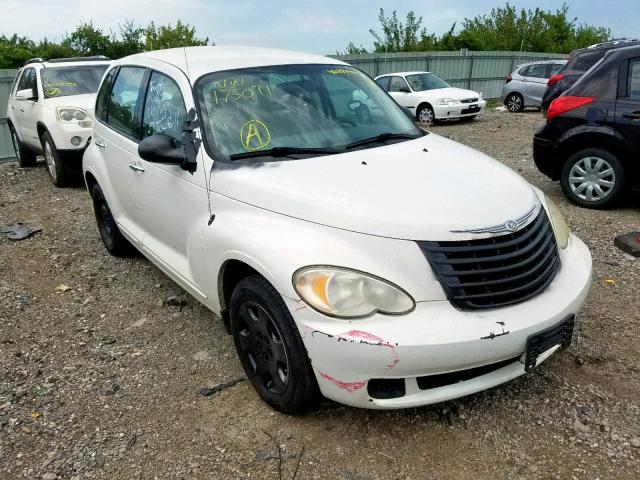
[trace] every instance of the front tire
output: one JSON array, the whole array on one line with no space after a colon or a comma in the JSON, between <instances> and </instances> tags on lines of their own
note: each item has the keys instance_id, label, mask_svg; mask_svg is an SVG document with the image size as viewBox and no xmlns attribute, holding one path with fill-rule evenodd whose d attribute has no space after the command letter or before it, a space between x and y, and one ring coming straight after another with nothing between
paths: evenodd
<instances>
[{"instance_id":1,"label":"front tire","mask_svg":"<svg viewBox=\"0 0 640 480\"><path fill-rule=\"evenodd\" d=\"M435 115L432 107L428 105L422 105L417 112L416 117L417 120L422 123L435 123Z\"/></svg>"},{"instance_id":2,"label":"front tire","mask_svg":"<svg viewBox=\"0 0 640 480\"><path fill-rule=\"evenodd\" d=\"M524 110L524 98L518 93L515 92L508 95L505 99L505 105L507 109L511 112L515 113L520 112Z\"/></svg>"},{"instance_id":3,"label":"front tire","mask_svg":"<svg viewBox=\"0 0 640 480\"><path fill-rule=\"evenodd\" d=\"M10 126L10 132L12 143L15 153L18 164L21 168L28 168L36 166L36 154L31 150L23 145L18 136L13 126Z\"/></svg>"},{"instance_id":4,"label":"front tire","mask_svg":"<svg viewBox=\"0 0 640 480\"><path fill-rule=\"evenodd\" d=\"M302 413L317 407L320 397L318 385L298 329L281 297L272 285L259 275L255 274L240 281L232 293L229 308L231 333L243 368L254 388L262 399L276 410L287 414Z\"/></svg>"},{"instance_id":5,"label":"front tire","mask_svg":"<svg viewBox=\"0 0 640 480\"><path fill-rule=\"evenodd\" d=\"M584 207L596 209L609 208L619 200L624 190L624 168L616 156L610 152L599 148L585 148L571 155L563 167L560 180L563 193L572 203Z\"/></svg>"},{"instance_id":6,"label":"front tire","mask_svg":"<svg viewBox=\"0 0 640 480\"><path fill-rule=\"evenodd\" d=\"M47 169L52 182L56 187L63 188L69 186L70 182L70 174L65 163L56 149L55 144L49 132L45 131L42 136L42 147Z\"/></svg>"},{"instance_id":7,"label":"front tire","mask_svg":"<svg viewBox=\"0 0 640 480\"><path fill-rule=\"evenodd\" d=\"M93 203L94 211L99 232L104 245L107 250L111 255L119 257L135 255L135 249L127 239L120 232L113 216L102 191L99 185L95 183L90 192Z\"/></svg>"}]
</instances>

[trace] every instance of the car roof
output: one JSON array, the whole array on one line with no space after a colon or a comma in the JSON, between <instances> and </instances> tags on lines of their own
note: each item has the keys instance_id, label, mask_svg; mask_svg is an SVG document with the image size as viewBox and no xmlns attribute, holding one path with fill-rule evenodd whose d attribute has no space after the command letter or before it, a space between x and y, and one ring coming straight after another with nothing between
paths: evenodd
<instances>
[{"instance_id":1,"label":"car roof","mask_svg":"<svg viewBox=\"0 0 640 480\"><path fill-rule=\"evenodd\" d=\"M388 73L377 76L376 78L379 78L389 76L405 76L417 74L421 74L426 73L433 74L433 72L425 71L412 71L408 72L400 72Z\"/></svg>"},{"instance_id":2,"label":"car roof","mask_svg":"<svg viewBox=\"0 0 640 480\"><path fill-rule=\"evenodd\" d=\"M614 39L610 41L596 44L586 47L574 50L570 53L570 57L573 57L583 53L590 52L598 50L608 50L612 49L623 48L632 45L640 45L640 39L630 39L622 38L620 39Z\"/></svg>"},{"instance_id":3,"label":"car roof","mask_svg":"<svg viewBox=\"0 0 640 480\"><path fill-rule=\"evenodd\" d=\"M24 67L31 66L40 66L44 68L62 67L71 66L103 65L109 65L113 62L107 57L101 55L99 56L78 57L60 58L56 58L48 60L45 60L41 58L34 58L30 59L25 63Z\"/></svg>"},{"instance_id":4,"label":"car roof","mask_svg":"<svg viewBox=\"0 0 640 480\"><path fill-rule=\"evenodd\" d=\"M318 55L269 48L242 46L199 46L150 51L132 55L118 60L116 64L137 64L144 65L145 60L155 60L175 66L191 76L194 80L205 74L218 71L231 70L243 68L295 64L315 64L348 65L347 63L334 59Z\"/></svg>"}]
</instances>

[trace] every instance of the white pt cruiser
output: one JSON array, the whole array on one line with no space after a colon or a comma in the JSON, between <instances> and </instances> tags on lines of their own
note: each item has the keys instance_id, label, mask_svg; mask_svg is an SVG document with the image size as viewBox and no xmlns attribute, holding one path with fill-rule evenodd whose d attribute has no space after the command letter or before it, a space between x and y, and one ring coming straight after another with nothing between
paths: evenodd
<instances>
[{"instance_id":1,"label":"white pt cruiser","mask_svg":"<svg viewBox=\"0 0 640 480\"><path fill-rule=\"evenodd\" d=\"M430 404L485 390L530 371L571 340L575 316L588 294L592 259L584 243L570 232L557 208L538 190L502 164L474 150L417 128L403 110L366 75L342 62L328 58L276 50L248 48L196 47L143 53L119 60L105 75L98 94L93 139L82 161L86 183L92 196L100 235L110 253L120 256L136 248L199 301L221 316L232 334L243 368L258 394L276 409L291 413L311 409L323 396L349 405L368 408L399 408ZM363 102L375 106L378 115L361 115Z\"/></svg>"}]
</instances>

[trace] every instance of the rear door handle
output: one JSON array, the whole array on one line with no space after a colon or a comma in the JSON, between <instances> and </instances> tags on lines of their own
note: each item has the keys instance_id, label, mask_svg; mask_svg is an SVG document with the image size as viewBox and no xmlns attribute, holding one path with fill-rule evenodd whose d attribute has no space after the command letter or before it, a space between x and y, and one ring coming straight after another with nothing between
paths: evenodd
<instances>
[{"instance_id":1,"label":"rear door handle","mask_svg":"<svg viewBox=\"0 0 640 480\"><path fill-rule=\"evenodd\" d=\"M129 168L135 171L142 172L146 171L145 170L144 168L140 166L135 163L132 162L128 164Z\"/></svg>"},{"instance_id":2,"label":"rear door handle","mask_svg":"<svg viewBox=\"0 0 640 480\"><path fill-rule=\"evenodd\" d=\"M631 113L624 113L621 115L625 118L633 120L640 120L640 111L635 111Z\"/></svg>"},{"instance_id":3,"label":"rear door handle","mask_svg":"<svg viewBox=\"0 0 640 480\"><path fill-rule=\"evenodd\" d=\"M101 141L100 140L96 140L94 143L96 146L103 149L106 148L106 144L105 144Z\"/></svg>"}]
</instances>

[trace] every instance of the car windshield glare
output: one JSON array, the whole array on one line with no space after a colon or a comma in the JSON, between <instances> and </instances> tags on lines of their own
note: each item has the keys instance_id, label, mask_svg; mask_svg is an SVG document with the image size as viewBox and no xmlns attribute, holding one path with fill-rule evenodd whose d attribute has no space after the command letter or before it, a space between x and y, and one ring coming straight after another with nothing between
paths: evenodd
<instances>
[{"instance_id":1,"label":"car windshield glare","mask_svg":"<svg viewBox=\"0 0 640 480\"><path fill-rule=\"evenodd\" d=\"M42 81L45 98L86 94L91 94L97 92L102 76L109 65L92 65L88 66L54 67L46 68L42 70Z\"/></svg>"},{"instance_id":2,"label":"car windshield glare","mask_svg":"<svg viewBox=\"0 0 640 480\"><path fill-rule=\"evenodd\" d=\"M370 78L355 68L339 65L302 64L261 67L211 73L200 78L195 84L196 96L200 107L205 141L208 148L216 158L235 159L260 157L260 152L264 150L264 156L277 156L280 160L286 156L272 153L286 151L295 155L310 156L319 156L326 152L346 151L346 146L362 140L386 134L378 143L393 138L401 141L407 137L420 137L422 133L393 100ZM403 138L387 136L404 134ZM244 155L253 151L256 155ZM366 142L367 147L376 145Z\"/></svg>"},{"instance_id":3,"label":"car windshield glare","mask_svg":"<svg viewBox=\"0 0 640 480\"><path fill-rule=\"evenodd\" d=\"M439 77L433 74L429 73L421 73L417 74L407 75L406 78L409 84L414 91L425 91L435 89L447 88L451 86Z\"/></svg>"}]
</instances>

